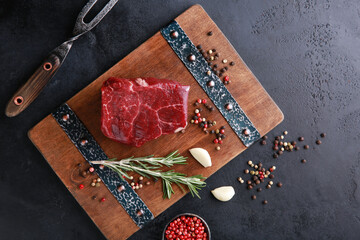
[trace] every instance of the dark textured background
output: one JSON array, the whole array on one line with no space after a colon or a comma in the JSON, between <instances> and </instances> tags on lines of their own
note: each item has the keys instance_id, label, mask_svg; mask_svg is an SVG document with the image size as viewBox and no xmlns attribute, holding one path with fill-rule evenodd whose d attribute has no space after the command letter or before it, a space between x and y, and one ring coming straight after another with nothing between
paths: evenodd
<instances>
[{"instance_id":1,"label":"dark textured background","mask_svg":"<svg viewBox=\"0 0 360 240\"><path fill-rule=\"evenodd\" d=\"M215 239L359 239L360 229L360 193L358 185L360 178L360 84L359 80L360 66L360 6L357 0L305 0L281 1L255 0L227 1L199 1L224 33L285 114L285 121L268 136L279 134L285 129L289 131L289 140L303 135L311 146L310 150L286 154L276 160L272 159L270 145L263 147L257 143L207 180L208 187L201 192L201 201L188 195L130 238L131 240L146 239L159 239L164 226L173 216L182 212L192 212L201 215L208 221ZM11 119L0 113L0 239L105 239L101 233L63 185L27 137L27 131L60 104L72 96L125 56L196 1L120 1L95 29L76 41L64 64L55 77L38 98L23 114ZM49 51L64 41L71 32L77 15L87 1L41 0L1 0L0 5L0 111L4 111L6 103L15 91L32 73ZM261 192L255 202L250 199L251 193L235 180L242 172L248 159L277 166L276 179L283 182L283 188L275 188ZM223 185L233 185L236 191L235 197L228 203L219 202L212 197L209 190ZM313 143L322 131L328 134L322 145L317 146ZM265 207L260 203L265 198L270 202ZM305 164L299 163L303 156L309 161Z\"/></svg>"}]
</instances>

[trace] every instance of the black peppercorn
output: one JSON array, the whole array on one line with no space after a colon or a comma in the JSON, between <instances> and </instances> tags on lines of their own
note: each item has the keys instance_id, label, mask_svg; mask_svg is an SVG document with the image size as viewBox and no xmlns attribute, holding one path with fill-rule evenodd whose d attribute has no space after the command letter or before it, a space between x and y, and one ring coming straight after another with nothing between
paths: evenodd
<instances>
[{"instance_id":1,"label":"black peppercorn","mask_svg":"<svg viewBox=\"0 0 360 240\"><path fill-rule=\"evenodd\" d=\"M211 32L210 30L207 34L208 36L212 36L213 34L212 30Z\"/></svg>"},{"instance_id":2,"label":"black peppercorn","mask_svg":"<svg viewBox=\"0 0 360 240\"><path fill-rule=\"evenodd\" d=\"M325 138L326 134L327 133L321 133L320 136L321 138Z\"/></svg>"}]
</instances>

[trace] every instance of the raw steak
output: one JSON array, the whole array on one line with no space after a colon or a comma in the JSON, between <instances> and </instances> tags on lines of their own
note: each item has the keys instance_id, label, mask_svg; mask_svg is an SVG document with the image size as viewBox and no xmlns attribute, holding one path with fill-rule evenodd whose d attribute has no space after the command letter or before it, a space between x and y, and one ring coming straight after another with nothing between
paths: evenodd
<instances>
[{"instance_id":1,"label":"raw steak","mask_svg":"<svg viewBox=\"0 0 360 240\"><path fill-rule=\"evenodd\" d=\"M116 141L127 144L139 147L149 140L155 139L164 134L175 133L185 128L187 124L187 109L188 95L190 87L180 85L178 82L164 79L147 78L125 79L116 78L112 77L103 83L102 90L102 104L101 129L104 135Z\"/></svg>"}]
</instances>

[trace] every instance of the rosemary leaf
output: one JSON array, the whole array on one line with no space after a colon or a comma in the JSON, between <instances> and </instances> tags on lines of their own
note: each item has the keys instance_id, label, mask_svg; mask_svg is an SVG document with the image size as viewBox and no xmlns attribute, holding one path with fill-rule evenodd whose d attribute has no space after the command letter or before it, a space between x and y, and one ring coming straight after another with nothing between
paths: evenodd
<instances>
[{"instance_id":1,"label":"rosemary leaf","mask_svg":"<svg viewBox=\"0 0 360 240\"><path fill-rule=\"evenodd\" d=\"M171 167L177 164L187 164L186 157L181 156L176 150L165 157L155 157L152 155L144 157L130 157L125 159L119 160L115 158L107 160L96 161L92 161L93 164L101 164L109 168L120 175L120 177L124 176L127 178L131 177L125 172L131 171L135 172L144 177L149 178L153 177L155 179L161 178L163 186L163 198L170 198L174 191L172 187L172 182L179 186L181 190L185 192L185 190L180 184L187 186L192 196L196 196L200 198L198 191L202 188L206 186L206 183L200 180L206 179L201 175L197 175L188 177L182 173L174 172L174 170L164 171L159 170L162 166Z\"/></svg>"}]
</instances>

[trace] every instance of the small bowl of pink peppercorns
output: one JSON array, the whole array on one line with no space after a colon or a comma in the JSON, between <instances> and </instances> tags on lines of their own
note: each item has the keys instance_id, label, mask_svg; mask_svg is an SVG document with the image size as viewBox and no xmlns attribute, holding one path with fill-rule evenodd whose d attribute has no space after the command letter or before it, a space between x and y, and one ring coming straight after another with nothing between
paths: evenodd
<instances>
[{"instance_id":1,"label":"small bowl of pink peppercorns","mask_svg":"<svg viewBox=\"0 0 360 240\"><path fill-rule=\"evenodd\" d=\"M195 214L189 213L184 213L176 216L168 223L164 229L163 233L162 240L176 240L180 239L197 240L211 240L211 235L209 227L203 218Z\"/></svg>"}]
</instances>

